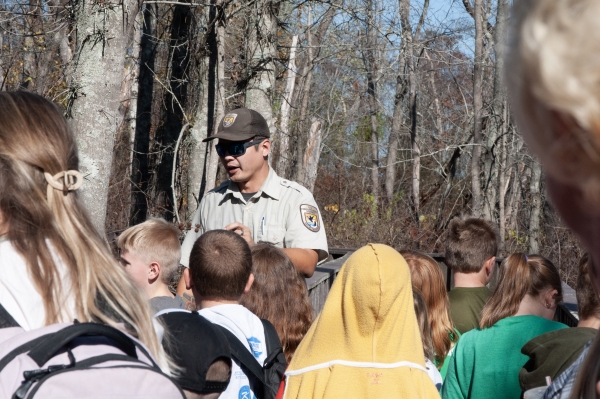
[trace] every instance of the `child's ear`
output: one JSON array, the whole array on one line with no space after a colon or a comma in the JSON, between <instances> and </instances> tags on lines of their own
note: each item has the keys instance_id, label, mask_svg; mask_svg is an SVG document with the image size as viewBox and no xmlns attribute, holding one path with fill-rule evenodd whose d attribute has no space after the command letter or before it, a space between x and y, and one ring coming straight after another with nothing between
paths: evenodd
<instances>
[{"instance_id":1,"label":"child's ear","mask_svg":"<svg viewBox=\"0 0 600 399\"><path fill-rule=\"evenodd\" d=\"M153 281L153 280L157 279L160 275L161 268L159 264L156 262L152 262L149 266L148 279Z\"/></svg>"},{"instance_id":2,"label":"child's ear","mask_svg":"<svg viewBox=\"0 0 600 399\"><path fill-rule=\"evenodd\" d=\"M491 276L494 270L494 269L496 258L494 255L493 257L492 257L486 261L486 266L485 264L486 270L486 274L488 277Z\"/></svg>"},{"instance_id":3,"label":"child's ear","mask_svg":"<svg viewBox=\"0 0 600 399\"><path fill-rule=\"evenodd\" d=\"M194 285L191 277L191 273L189 267L185 267L187 268L184 268L183 275L185 283L186 288L187 290L191 290Z\"/></svg>"},{"instance_id":4,"label":"child's ear","mask_svg":"<svg viewBox=\"0 0 600 399\"><path fill-rule=\"evenodd\" d=\"M244 294L248 293L249 292L254 281L254 275L251 273L249 276L247 283L244 290Z\"/></svg>"},{"instance_id":5,"label":"child's ear","mask_svg":"<svg viewBox=\"0 0 600 399\"><path fill-rule=\"evenodd\" d=\"M558 304L556 300L556 296L559 292L555 289L551 289L546 292L544 296L544 304L545 304L547 308L552 308L556 306Z\"/></svg>"}]
</instances>

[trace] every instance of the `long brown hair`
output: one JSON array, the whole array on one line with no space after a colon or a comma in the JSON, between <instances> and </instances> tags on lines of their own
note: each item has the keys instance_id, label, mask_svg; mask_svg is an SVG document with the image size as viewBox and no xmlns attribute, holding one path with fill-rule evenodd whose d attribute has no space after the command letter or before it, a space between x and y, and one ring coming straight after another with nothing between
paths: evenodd
<instances>
[{"instance_id":1,"label":"long brown hair","mask_svg":"<svg viewBox=\"0 0 600 399\"><path fill-rule=\"evenodd\" d=\"M418 291L422 294L427 310L436 362L441 366L451 348L454 341L451 340L449 333L453 333L454 338L458 336L454 332L454 327L450 315L449 303L444 280L441 270L437 262L430 257L420 252L409 250L399 251L406 261L410 270L413 290Z\"/></svg>"},{"instance_id":2,"label":"long brown hair","mask_svg":"<svg viewBox=\"0 0 600 399\"><path fill-rule=\"evenodd\" d=\"M483 309L480 324L481 329L490 327L500 320L513 315L517 313L520 303L527 294L533 297L538 296L548 289L558 290L555 299L558 304L562 299L562 290L560 277L557 269L549 260L539 255L526 255L522 253L515 253L508 256L501 264L499 281L492 295Z\"/></svg>"},{"instance_id":3,"label":"long brown hair","mask_svg":"<svg viewBox=\"0 0 600 399\"><path fill-rule=\"evenodd\" d=\"M242 296L240 303L259 317L269 320L275 327L280 338L286 359L289 364L298 345L312 324L313 318L313 310L309 300L306 284L302 276L295 268L292 262L283 251L270 245L264 244L258 244L252 248L252 254L254 282L249 292Z\"/></svg>"},{"instance_id":4,"label":"long brown hair","mask_svg":"<svg viewBox=\"0 0 600 399\"><path fill-rule=\"evenodd\" d=\"M423 296L417 289L413 289L413 304L421 336L425 358L433 361L434 351L431 334L431 330L427 310Z\"/></svg>"},{"instance_id":5,"label":"long brown hair","mask_svg":"<svg viewBox=\"0 0 600 399\"><path fill-rule=\"evenodd\" d=\"M49 190L43 172L54 176L62 171L78 170L79 163L75 141L66 121L55 105L40 96L25 92L0 92L0 214L7 238L25 261L33 283L43 300L45 311L45 325L65 321L65 303L69 297L73 298L75 314L67 315L82 321L101 322L122 329L124 325L128 332L140 338L158 358L162 365L166 365L166 359L154 331L147 302L116 261L103 238L93 226L75 191ZM52 254L61 260L65 267L69 285L62 281Z\"/></svg>"}]
</instances>

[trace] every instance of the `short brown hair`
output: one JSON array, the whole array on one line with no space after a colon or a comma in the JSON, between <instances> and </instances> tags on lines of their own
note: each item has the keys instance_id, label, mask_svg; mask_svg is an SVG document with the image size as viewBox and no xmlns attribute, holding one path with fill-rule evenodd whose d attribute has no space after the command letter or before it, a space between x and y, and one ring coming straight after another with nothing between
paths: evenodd
<instances>
[{"instance_id":1,"label":"short brown hair","mask_svg":"<svg viewBox=\"0 0 600 399\"><path fill-rule=\"evenodd\" d=\"M172 224L160 218L153 218L129 228L120 235L117 242L118 248L123 251L131 252L148 264L156 261L161 267L160 277L162 282L166 284L170 284L173 277L177 270L181 256L181 249L179 241L179 229Z\"/></svg>"},{"instance_id":2,"label":"short brown hair","mask_svg":"<svg viewBox=\"0 0 600 399\"><path fill-rule=\"evenodd\" d=\"M445 263L453 270L462 273L475 273L479 272L487 260L497 255L498 247L498 236L495 226L490 222L483 219L475 218L462 219L457 217L452 220L449 225L445 254Z\"/></svg>"},{"instance_id":3,"label":"short brown hair","mask_svg":"<svg viewBox=\"0 0 600 399\"><path fill-rule=\"evenodd\" d=\"M247 243L241 236L234 232L225 230L212 230L202 234L194 244L190 254L189 265L192 280L199 294L204 297L238 301L243 293L252 270L252 260L251 251Z\"/></svg>"},{"instance_id":4,"label":"short brown hair","mask_svg":"<svg viewBox=\"0 0 600 399\"><path fill-rule=\"evenodd\" d=\"M586 252L579 262L578 271L578 275L576 285L576 294L578 309L579 319L582 320L593 318L600 318L600 301L598 295L595 291L589 275L589 256Z\"/></svg>"}]
</instances>

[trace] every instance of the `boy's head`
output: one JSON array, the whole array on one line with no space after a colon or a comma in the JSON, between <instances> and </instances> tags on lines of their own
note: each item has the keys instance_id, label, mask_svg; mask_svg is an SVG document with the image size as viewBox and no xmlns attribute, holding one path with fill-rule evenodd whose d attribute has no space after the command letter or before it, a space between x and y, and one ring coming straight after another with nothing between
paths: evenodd
<instances>
[{"instance_id":1,"label":"boy's head","mask_svg":"<svg viewBox=\"0 0 600 399\"><path fill-rule=\"evenodd\" d=\"M480 272L485 264L488 261L496 256L498 248L498 237L495 227L489 222L485 220L476 218L460 219L462 218L454 218L450 223L447 237L445 255L445 262L453 271L467 274Z\"/></svg>"},{"instance_id":2,"label":"boy's head","mask_svg":"<svg viewBox=\"0 0 600 399\"><path fill-rule=\"evenodd\" d=\"M127 229L120 235L117 242L120 252L120 262L138 285L145 290L149 286L156 283L169 285L177 269L181 255L181 250L179 240L179 230L173 225L162 219L150 219L142 223Z\"/></svg>"},{"instance_id":3,"label":"boy's head","mask_svg":"<svg viewBox=\"0 0 600 399\"><path fill-rule=\"evenodd\" d=\"M251 282L252 260L251 251L247 243L241 236L234 232L225 230L213 230L205 233L196 241L190 253L189 266L189 276L187 284L193 288L194 294L206 299L217 300L238 301L244 292L250 288Z\"/></svg>"},{"instance_id":4,"label":"boy's head","mask_svg":"<svg viewBox=\"0 0 600 399\"><path fill-rule=\"evenodd\" d=\"M579 320L586 320L595 318L600 320L600 300L595 290L589 274L589 257L586 253L581 259L579 263L579 268L576 286L576 295L578 307Z\"/></svg>"}]
</instances>

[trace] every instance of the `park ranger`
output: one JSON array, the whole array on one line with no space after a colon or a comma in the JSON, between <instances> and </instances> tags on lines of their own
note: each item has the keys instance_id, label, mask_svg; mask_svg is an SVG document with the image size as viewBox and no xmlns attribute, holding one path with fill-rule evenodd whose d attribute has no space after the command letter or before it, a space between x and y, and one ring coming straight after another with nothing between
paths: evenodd
<instances>
[{"instance_id":1,"label":"park ranger","mask_svg":"<svg viewBox=\"0 0 600 399\"><path fill-rule=\"evenodd\" d=\"M215 148L230 179L207 193L203 198L192 222L192 228L186 236L182 245L182 255L181 264L188 266L190 251L197 238L206 231L217 229L224 229L234 231L241 235L251 247L256 243L268 243L283 249L295 265L296 269L308 277L313 274L317 263L329 256L325 231L317 205L312 195L307 189L296 183L279 177L267 162L271 147L270 134L267 123L259 112L246 108L240 108L227 113L218 126L217 133L204 140L220 139ZM180 294L184 294L185 286L182 279L177 290ZM185 297L194 297L190 294Z\"/></svg>"}]
</instances>

